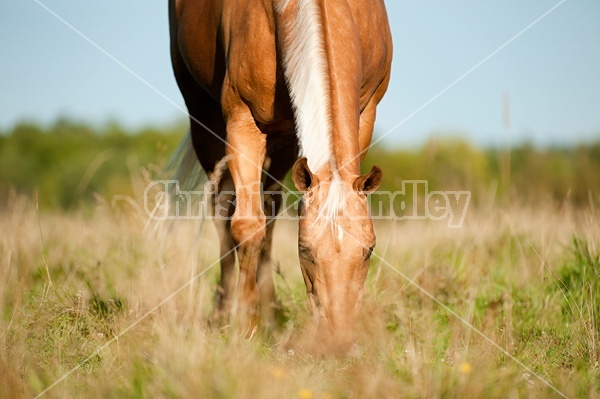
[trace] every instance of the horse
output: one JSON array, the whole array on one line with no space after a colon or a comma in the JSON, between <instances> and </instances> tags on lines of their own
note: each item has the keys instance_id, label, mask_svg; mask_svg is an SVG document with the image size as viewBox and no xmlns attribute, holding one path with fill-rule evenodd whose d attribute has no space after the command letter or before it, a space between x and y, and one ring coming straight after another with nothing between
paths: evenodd
<instances>
[{"instance_id":1,"label":"horse","mask_svg":"<svg viewBox=\"0 0 600 399\"><path fill-rule=\"evenodd\" d=\"M213 200L223 215L214 222L220 238L221 273L216 310L249 334L273 318L274 289L271 250L275 217L281 208L283 177L292 168L292 181L301 193L298 248L300 265L317 331L330 347L349 348L355 338L355 326L372 252L376 241L366 196L378 188L383 172L376 166L361 176L360 165L370 144L378 105L389 85L392 55L391 33L383 0L169 0L170 49L173 72L189 113L190 127L185 151L191 152L207 174L213 173L219 161L226 157L226 169L222 174ZM239 275L236 279L235 253L239 264Z\"/></svg>"}]
</instances>

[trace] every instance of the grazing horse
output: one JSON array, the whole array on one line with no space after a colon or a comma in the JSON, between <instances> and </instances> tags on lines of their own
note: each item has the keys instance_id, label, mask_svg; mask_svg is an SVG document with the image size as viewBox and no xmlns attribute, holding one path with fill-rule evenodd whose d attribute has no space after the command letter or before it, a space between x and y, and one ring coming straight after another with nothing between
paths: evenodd
<instances>
[{"instance_id":1,"label":"grazing horse","mask_svg":"<svg viewBox=\"0 0 600 399\"><path fill-rule=\"evenodd\" d=\"M271 256L272 220L279 210L283 196L276 194L287 171L293 166L292 177L297 188L303 192L298 244L301 267L310 303L318 328L333 346L345 348L353 341L353 329L375 239L367 204L367 194L375 190L381 181L381 170L375 166L368 174L360 175L360 165L371 140L377 107L389 84L392 52L391 36L383 0L170 0L169 9L172 64L177 82L189 111L191 127L188 151L194 151L203 169L211 174L219 160L226 156L227 164L214 199L224 217L215 221L220 237L221 277L217 307L220 313L234 318L243 331L252 332L260 317L269 320L274 293ZM239 275L236 279L235 251L238 259ZM272 193L264 196L261 188ZM219 193L234 192L233 196Z\"/></svg>"}]
</instances>

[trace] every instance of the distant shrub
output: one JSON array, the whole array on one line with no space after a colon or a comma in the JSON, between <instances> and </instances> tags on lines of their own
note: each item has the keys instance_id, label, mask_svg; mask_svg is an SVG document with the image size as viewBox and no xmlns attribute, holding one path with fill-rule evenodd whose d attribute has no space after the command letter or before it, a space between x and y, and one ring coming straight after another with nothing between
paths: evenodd
<instances>
[{"instance_id":1,"label":"distant shrub","mask_svg":"<svg viewBox=\"0 0 600 399\"><path fill-rule=\"evenodd\" d=\"M95 192L105 196L131 193L131 174L139 172L139 166L163 162L173 150L186 129L178 125L165 129L143 129L129 133L114 123L101 128L96 128L64 120L60 120L48 128L26 123L19 124L9 133L0 135L0 198L6 197L11 190L30 196L37 190L41 206L59 207L65 209L91 201Z\"/></svg>"},{"instance_id":2,"label":"distant shrub","mask_svg":"<svg viewBox=\"0 0 600 399\"><path fill-rule=\"evenodd\" d=\"M186 123L178 123L162 128L148 128L129 131L113 122L98 128L61 118L51 126L45 127L30 123L20 123L8 132L0 132L0 201L6 198L11 190L31 196L38 191L41 206L69 209L90 202L96 193L108 198L118 194L133 194L131 178L142 166L159 171L185 132ZM374 163L383 169L384 175L381 190L396 192L402 189L402 183L408 180L427 180L428 190L468 190L472 192L471 203L476 206L498 200L523 202L537 205L540 201L561 203L566 200L578 206L600 201L600 142L572 147L540 149L528 144L519 145L508 151L496 149L479 149L462 139L431 139L421 148L409 150L387 146L377 145L370 149L363 163L366 172ZM406 199L409 206L413 195L411 186L407 186ZM294 187L288 175L285 182L288 187Z\"/></svg>"}]
</instances>

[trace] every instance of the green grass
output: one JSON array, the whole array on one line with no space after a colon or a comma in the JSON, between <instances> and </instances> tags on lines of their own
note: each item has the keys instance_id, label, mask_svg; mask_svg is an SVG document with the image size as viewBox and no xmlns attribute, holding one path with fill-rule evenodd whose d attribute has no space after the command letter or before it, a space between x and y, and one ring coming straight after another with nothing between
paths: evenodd
<instances>
[{"instance_id":1,"label":"green grass","mask_svg":"<svg viewBox=\"0 0 600 399\"><path fill-rule=\"evenodd\" d=\"M494 209L485 212L471 208L462 229L448 229L445 222L406 221L376 223L378 243L370 271L358 329L358 349L347 357L325 358L312 355L301 347L310 318L296 253L296 225L283 221L277 226L274 257L280 269L275 278L281 310L275 330L247 340L213 326L210 320L218 272L218 251L213 227L208 223L200 236L193 222L180 223L170 234L145 228L144 214L132 203L114 207L103 201L90 211L64 213L57 211L37 213L32 199L14 196L0 215L2 230L0 245L0 398L34 397L75 367L79 367L42 397L155 398L522 398L561 397L541 379L570 398L600 398L599 298L600 288L600 214L596 211L547 206ZM438 300L438 304L402 276L400 272ZM204 271L203 275L187 285L191 278Z\"/></svg>"}]
</instances>

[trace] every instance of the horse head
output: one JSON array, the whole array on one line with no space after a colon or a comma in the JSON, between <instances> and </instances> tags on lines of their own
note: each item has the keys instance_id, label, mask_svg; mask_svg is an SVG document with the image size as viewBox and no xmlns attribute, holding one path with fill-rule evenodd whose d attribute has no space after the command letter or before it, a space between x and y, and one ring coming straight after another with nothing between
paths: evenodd
<instances>
[{"instance_id":1,"label":"horse head","mask_svg":"<svg viewBox=\"0 0 600 399\"><path fill-rule=\"evenodd\" d=\"M372 253L376 240L367 202L367 195L377 189L381 181L382 171L375 165L368 174L343 178L324 169L315 175L309 168L306 158L300 158L294 166L292 176L297 188L304 193L300 208L299 237L298 247L301 267L320 342L324 343L328 349L346 351L354 341L354 328Z\"/></svg>"}]
</instances>

